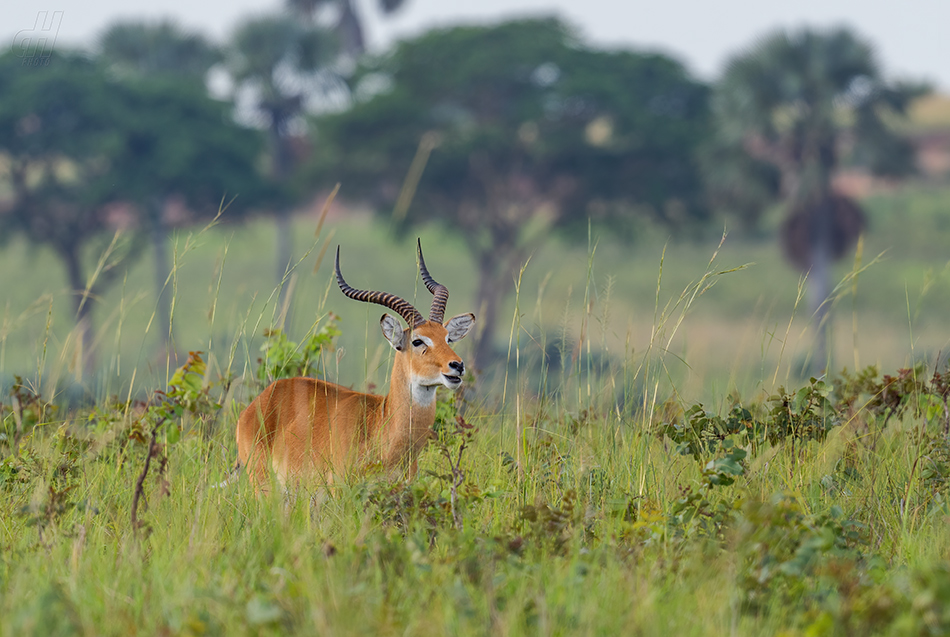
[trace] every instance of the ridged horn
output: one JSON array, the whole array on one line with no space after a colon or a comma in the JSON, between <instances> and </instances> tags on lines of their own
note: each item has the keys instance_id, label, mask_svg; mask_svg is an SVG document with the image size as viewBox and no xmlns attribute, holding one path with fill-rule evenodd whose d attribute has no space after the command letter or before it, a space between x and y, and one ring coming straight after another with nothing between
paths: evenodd
<instances>
[{"instance_id":1,"label":"ridged horn","mask_svg":"<svg viewBox=\"0 0 950 637\"><path fill-rule=\"evenodd\" d=\"M358 290L348 285L342 275L340 268L340 248L338 245L335 263L335 273L339 287L346 296L355 300L377 304L388 308L399 314L407 323L411 327L415 327L425 322L424 318L410 303L395 295L383 292L376 291Z\"/></svg>"},{"instance_id":2,"label":"ridged horn","mask_svg":"<svg viewBox=\"0 0 950 637\"><path fill-rule=\"evenodd\" d=\"M417 250L420 273L426 287L434 296L431 306L429 320L442 324L449 293L447 287L436 282L429 273L426 267L421 247L421 239L417 239Z\"/></svg>"}]
</instances>

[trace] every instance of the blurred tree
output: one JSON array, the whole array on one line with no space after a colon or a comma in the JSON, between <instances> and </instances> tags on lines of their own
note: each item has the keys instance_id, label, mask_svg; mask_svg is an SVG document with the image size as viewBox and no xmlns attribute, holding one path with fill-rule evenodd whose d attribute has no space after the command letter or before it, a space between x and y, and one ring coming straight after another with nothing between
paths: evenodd
<instances>
[{"instance_id":1,"label":"blurred tree","mask_svg":"<svg viewBox=\"0 0 950 637\"><path fill-rule=\"evenodd\" d=\"M817 327L812 364L816 372L827 365L827 301L831 288L831 264L851 250L864 227L864 215L857 203L833 189L832 176L842 165L861 166L876 175L902 176L915 170L911 145L888 126L889 119L904 114L909 101L925 92L921 87L884 83L870 45L845 29L820 32L806 29L796 33L776 32L762 39L756 46L732 60L715 91L713 107L718 129L715 140L706 150L705 172L714 204L737 213L749 224L754 224L767 206L779 198L785 203L786 218L782 228L782 241L787 256L796 267L809 272L809 302Z\"/></svg>"},{"instance_id":2,"label":"blurred tree","mask_svg":"<svg viewBox=\"0 0 950 637\"><path fill-rule=\"evenodd\" d=\"M164 20L159 22L127 21L114 23L100 36L98 44L99 53L112 69L124 76L136 77L160 75L170 75L182 81L191 81L203 87L209 70L213 66L223 60L222 52L200 34L184 30L171 21Z\"/></svg>"},{"instance_id":3,"label":"blurred tree","mask_svg":"<svg viewBox=\"0 0 950 637\"><path fill-rule=\"evenodd\" d=\"M344 53L356 58L366 51L366 42L365 31L362 20L359 16L355 0L286 0L287 6L295 13L315 22L317 13L328 10L336 13L333 29L339 37L341 49ZM396 11L404 5L406 0L378 0L378 8L384 14L390 14Z\"/></svg>"},{"instance_id":4,"label":"blurred tree","mask_svg":"<svg viewBox=\"0 0 950 637\"><path fill-rule=\"evenodd\" d=\"M125 21L112 24L99 39L98 48L101 59L120 77L132 81L160 79L169 83L187 83L203 93L207 74L211 67L222 60L222 54L200 34L185 31L170 21L151 22L141 21ZM144 226L148 228L154 262L153 266L156 289L156 313L162 350L166 350L171 333L170 317L171 311L170 293L165 290L170 268L168 252L169 210L173 203L170 198L171 193L156 191L144 197L136 193Z\"/></svg>"},{"instance_id":5,"label":"blurred tree","mask_svg":"<svg viewBox=\"0 0 950 637\"><path fill-rule=\"evenodd\" d=\"M629 235L631 215L644 215L673 224L702 216L700 180L692 152L707 134L707 89L691 79L681 65L665 56L588 49L557 19L514 21L490 27L460 27L428 32L415 40L402 42L390 55L364 62L355 75L354 105L347 111L318 118L316 149L305 176L309 183L343 182L345 191L369 198L377 208L395 204L394 218L402 229L432 220L446 225L464 240L477 266L479 334L475 361L484 367L490 360L499 303L512 289L514 276L529 252L555 228L580 230L571 234L585 237L588 220L611 225L619 233Z\"/></svg>"},{"instance_id":6,"label":"blurred tree","mask_svg":"<svg viewBox=\"0 0 950 637\"><path fill-rule=\"evenodd\" d=\"M258 168L264 149L264 141L258 131L238 126L232 118L232 104L210 98L202 88L169 78L157 77L124 82L128 97L116 125L123 135L123 146L113 157L114 197L133 204L141 219L141 230L148 232L156 253L155 270L158 302L156 311L161 345L167 347L171 334L170 292L161 294L171 273L167 255L169 228L211 221L219 213L234 221L256 207L282 201L283 197Z\"/></svg>"},{"instance_id":7,"label":"blurred tree","mask_svg":"<svg viewBox=\"0 0 950 637\"><path fill-rule=\"evenodd\" d=\"M90 278L84 267L85 249L102 237L109 224L105 209L112 190L111 158L123 145L122 135L115 127L122 101L115 98L121 90L100 65L79 54L53 52L46 67L24 67L12 52L0 57L0 158L0 174L11 196L0 208L0 241L19 233L32 242L51 246L65 267L77 325L77 374L90 370L93 359L90 353L92 332L91 313L93 303L119 271L115 267L119 255L115 254L98 275Z\"/></svg>"},{"instance_id":8,"label":"blurred tree","mask_svg":"<svg viewBox=\"0 0 950 637\"><path fill-rule=\"evenodd\" d=\"M268 132L271 177L279 185L286 185L301 156L299 142L306 129L306 122L301 116L308 107L316 107L322 98L328 99L341 85L336 75L327 69L338 54L334 35L309 22L303 22L290 15L277 14L250 19L239 25L232 37L227 53L227 65L239 96L237 101L247 103ZM288 202L274 211L278 233L277 260L277 280L282 282L292 261L291 210ZM286 285L281 290L280 304L285 304Z\"/></svg>"},{"instance_id":9,"label":"blurred tree","mask_svg":"<svg viewBox=\"0 0 950 637\"><path fill-rule=\"evenodd\" d=\"M21 67L19 59L11 55L0 57L0 151L5 159L12 196L0 217L1 236L19 231L35 242L48 244L56 250L66 266L85 354L86 370L93 366L88 351L91 332L90 298L96 298L115 275L116 254L94 281L87 278L83 268L83 249L116 224L108 210L146 210L157 216L158 203L173 199L180 203L179 214L212 217L230 196L240 195L239 203L247 204L268 193L266 183L253 168L263 149L258 133L233 124L230 104L210 99L197 84L182 84L166 78L122 80L107 71L101 62L78 54L54 53L47 67ZM126 254L137 257L144 233L153 233L150 222L132 223L133 239Z\"/></svg>"}]
</instances>

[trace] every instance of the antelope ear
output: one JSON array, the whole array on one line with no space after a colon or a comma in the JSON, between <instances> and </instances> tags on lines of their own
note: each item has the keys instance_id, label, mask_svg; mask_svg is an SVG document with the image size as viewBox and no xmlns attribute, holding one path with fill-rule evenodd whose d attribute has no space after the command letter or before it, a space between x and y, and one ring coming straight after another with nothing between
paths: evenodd
<instances>
[{"instance_id":1,"label":"antelope ear","mask_svg":"<svg viewBox=\"0 0 950 637\"><path fill-rule=\"evenodd\" d=\"M380 321L382 331L386 339L396 351L403 351L405 344L406 334L403 330L399 321L389 314L383 314Z\"/></svg>"},{"instance_id":2,"label":"antelope ear","mask_svg":"<svg viewBox=\"0 0 950 637\"><path fill-rule=\"evenodd\" d=\"M475 324L475 316L471 312L453 317L447 321L444 325L447 331L447 342L451 343L456 342L464 338Z\"/></svg>"}]
</instances>

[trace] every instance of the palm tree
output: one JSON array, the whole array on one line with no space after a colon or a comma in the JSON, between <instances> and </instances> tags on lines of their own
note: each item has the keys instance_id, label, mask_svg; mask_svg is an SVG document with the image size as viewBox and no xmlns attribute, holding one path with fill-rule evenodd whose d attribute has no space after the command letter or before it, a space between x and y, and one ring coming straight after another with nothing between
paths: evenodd
<instances>
[{"instance_id":1,"label":"palm tree","mask_svg":"<svg viewBox=\"0 0 950 637\"><path fill-rule=\"evenodd\" d=\"M336 11L337 15L333 29L339 36L341 51L355 58L362 54L366 49L366 40L364 27L354 0L286 0L287 7L295 14L314 20L317 12L324 9L331 9ZM387 15L396 11L404 5L406 0L378 0L379 11Z\"/></svg>"},{"instance_id":2,"label":"palm tree","mask_svg":"<svg viewBox=\"0 0 950 637\"><path fill-rule=\"evenodd\" d=\"M910 101L924 92L922 88L884 83L871 46L844 28L824 32L805 29L795 33L774 32L731 61L713 97L718 126L717 150L709 155L719 160L707 161L707 174L714 197L730 209L744 211L753 222L773 196L783 201L786 213L781 235L787 256L794 265L808 272L809 304L817 326L812 362L813 369L820 370L827 365L828 298L831 288L831 264L851 250L864 226L864 216L859 204L834 189L832 178L837 170L846 164L863 167L877 175L903 176L914 170L911 146L887 125L889 115L903 115Z\"/></svg>"},{"instance_id":3,"label":"palm tree","mask_svg":"<svg viewBox=\"0 0 950 637\"><path fill-rule=\"evenodd\" d=\"M232 37L227 56L227 63L239 102L248 103L259 125L263 125L268 131L271 176L279 185L287 185L299 156L295 151L295 134L299 136L305 124L302 114L341 86L328 68L337 55L336 41L333 35L309 21L302 22L291 15L276 14L249 19L239 26ZM275 214L278 229L277 264L277 280L282 281L292 260L290 211L287 206Z\"/></svg>"}]
</instances>

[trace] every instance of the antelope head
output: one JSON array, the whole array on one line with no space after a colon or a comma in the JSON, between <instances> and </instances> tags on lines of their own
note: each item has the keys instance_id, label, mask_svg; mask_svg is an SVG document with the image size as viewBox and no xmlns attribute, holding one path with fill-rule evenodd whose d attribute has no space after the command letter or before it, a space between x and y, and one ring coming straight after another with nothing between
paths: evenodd
<instances>
[{"instance_id":1,"label":"antelope head","mask_svg":"<svg viewBox=\"0 0 950 637\"><path fill-rule=\"evenodd\" d=\"M354 289L345 282L340 269L340 250L338 246L335 264L337 282L345 295L352 299L381 305L394 311L407 323L404 329L398 319L389 314L383 314L380 323L383 335L397 353L392 380L394 390L400 371L406 374L414 402L427 405L433 401L435 387L442 386L454 390L460 386L465 369L463 361L452 348L452 344L464 338L475 324L475 317L472 313L461 314L443 322L445 308L449 294L448 289L434 280L427 269L421 248L421 241L417 241L418 264L422 280L433 297L428 320L411 304L398 296L383 292Z\"/></svg>"}]
</instances>

